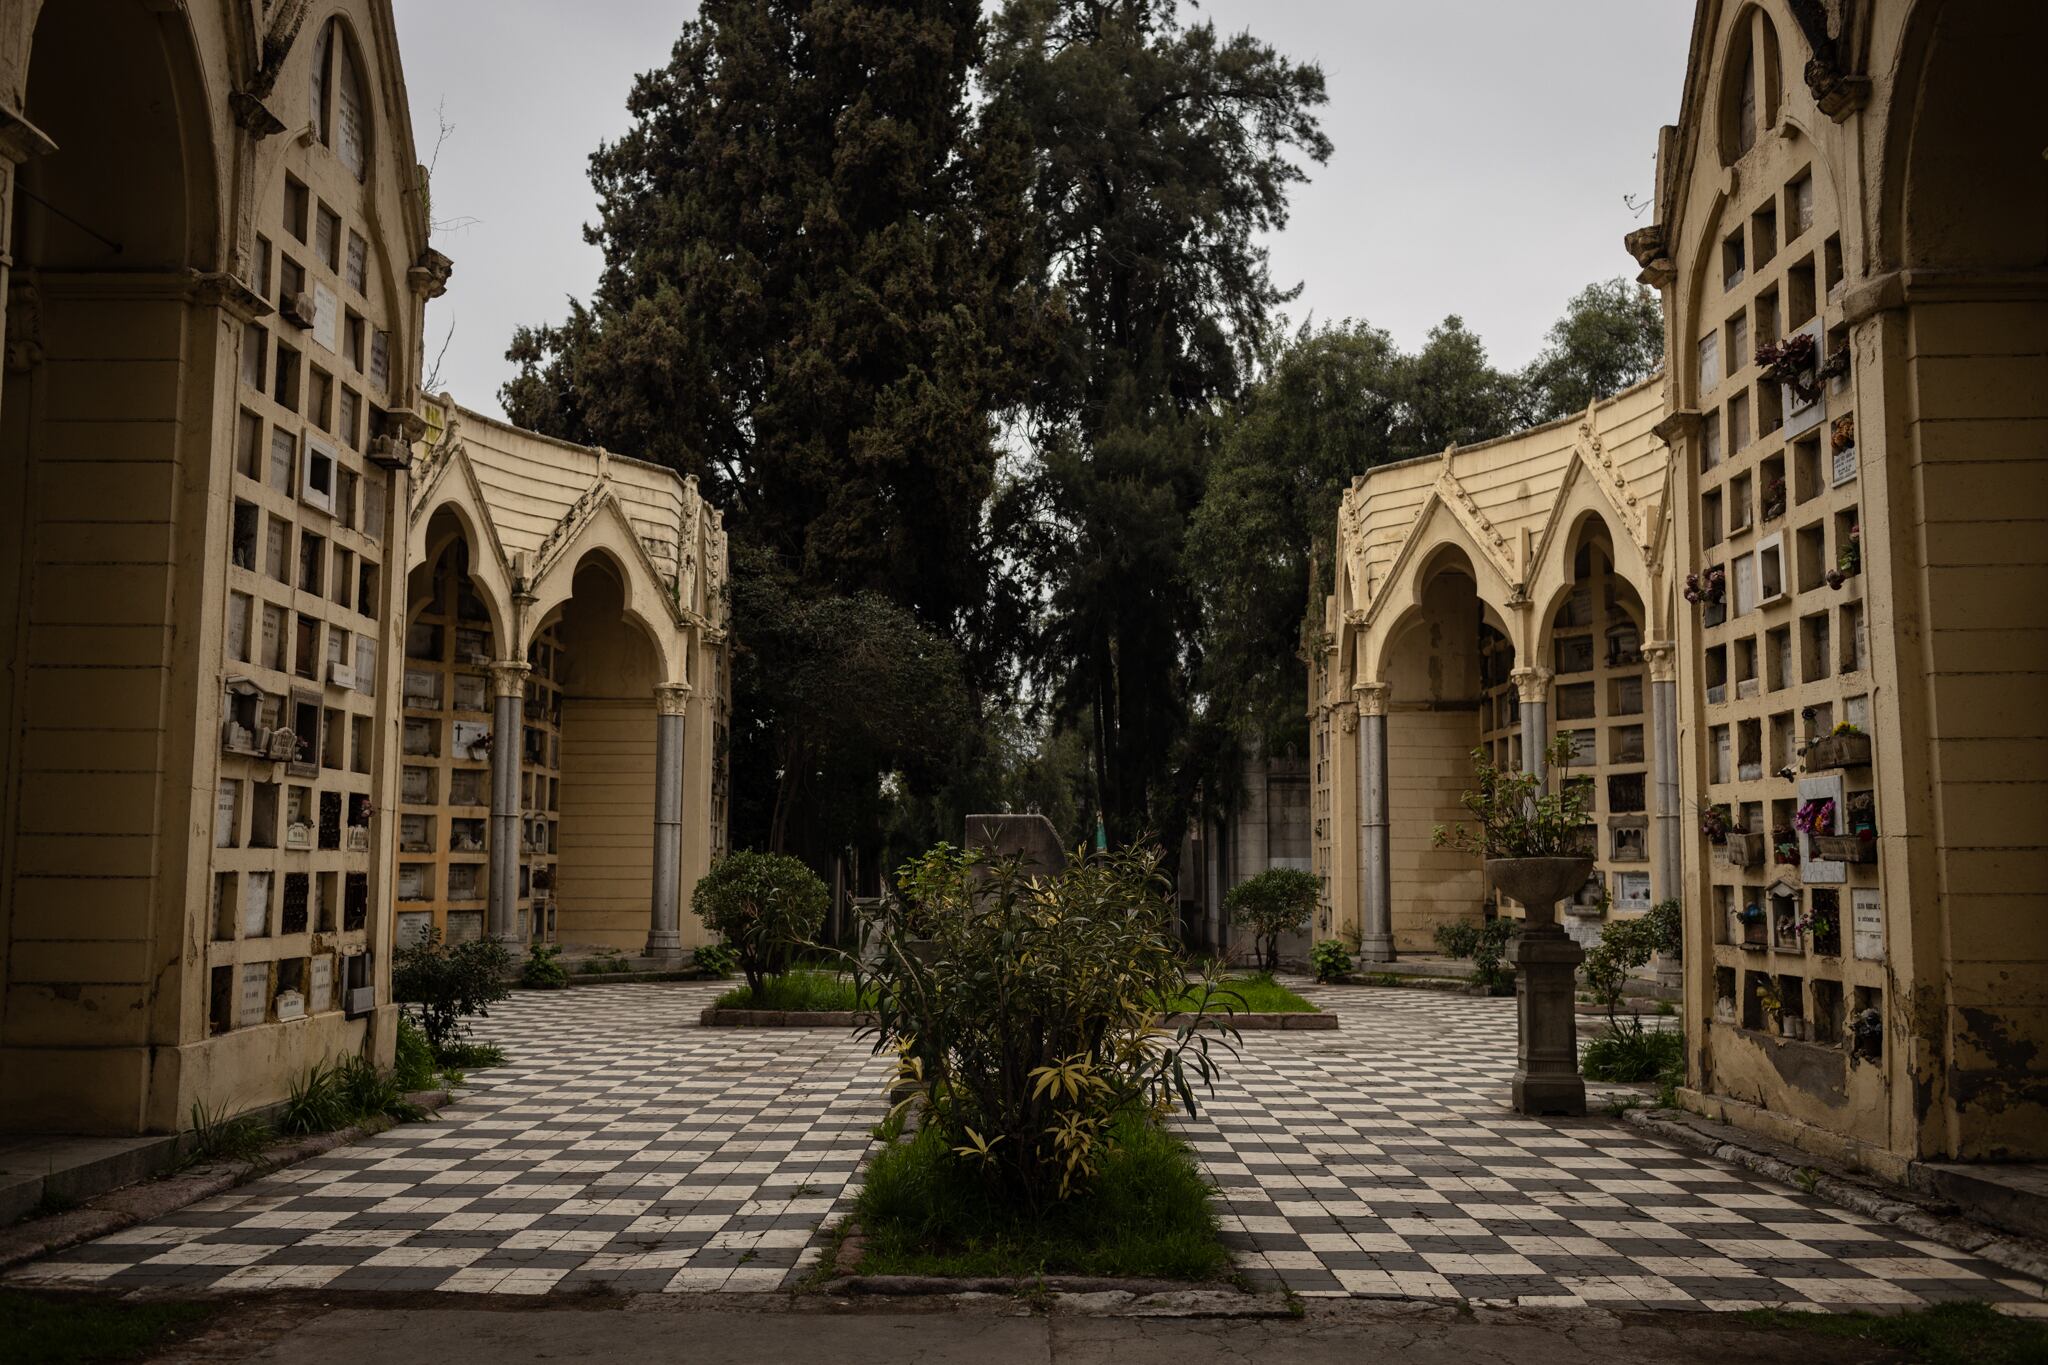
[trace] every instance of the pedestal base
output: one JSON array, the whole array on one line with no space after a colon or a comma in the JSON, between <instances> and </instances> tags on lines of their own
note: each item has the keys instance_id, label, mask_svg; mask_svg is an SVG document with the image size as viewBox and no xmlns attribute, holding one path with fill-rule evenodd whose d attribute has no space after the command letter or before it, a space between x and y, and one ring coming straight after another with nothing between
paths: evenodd
<instances>
[{"instance_id":1,"label":"pedestal base","mask_svg":"<svg viewBox=\"0 0 2048 1365\"><path fill-rule=\"evenodd\" d=\"M684 951L681 944L679 930L652 930L646 945L644 956L668 959L681 959Z\"/></svg>"},{"instance_id":2,"label":"pedestal base","mask_svg":"<svg viewBox=\"0 0 2048 1365\"><path fill-rule=\"evenodd\" d=\"M1511 944L1506 958L1515 965L1518 1024L1517 1067L1512 1086L1513 1107L1522 1114L1580 1116L1586 1113L1584 1081L1579 1072L1574 1001L1576 969L1585 954L1558 923L1532 926Z\"/></svg>"},{"instance_id":3,"label":"pedestal base","mask_svg":"<svg viewBox=\"0 0 2048 1365\"><path fill-rule=\"evenodd\" d=\"M1362 938L1359 956L1363 962L1393 962L1396 958L1394 943L1391 935L1367 935Z\"/></svg>"}]
</instances>

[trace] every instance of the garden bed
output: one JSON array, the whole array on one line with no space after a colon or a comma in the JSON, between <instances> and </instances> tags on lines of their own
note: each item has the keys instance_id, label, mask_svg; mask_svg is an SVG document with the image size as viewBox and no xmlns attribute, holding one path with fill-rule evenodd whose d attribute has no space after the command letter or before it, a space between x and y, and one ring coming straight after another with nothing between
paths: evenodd
<instances>
[{"instance_id":1,"label":"garden bed","mask_svg":"<svg viewBox=\"0 0 2048 1365\"><path fill-rule=\"evenodd\" d=\"M863 1010L776 1010L726 1007L713 1004L702 1011L698 1022L705 1027L786 1028L850 1028L871 1026L876 1020L872 1012ZM1230 1015L1213 1014L1203 1018L1202 1027L1220 1028L1224 1023L1244 1031L1297 1030L1334 1030L1340 1026L1335 1013L1241 1013ZM1178 1013L1164 1016L1162 1024L1169 1029L1177 1029L1194 1020L1194 1016Z\"/></svg>"}]
</instances>

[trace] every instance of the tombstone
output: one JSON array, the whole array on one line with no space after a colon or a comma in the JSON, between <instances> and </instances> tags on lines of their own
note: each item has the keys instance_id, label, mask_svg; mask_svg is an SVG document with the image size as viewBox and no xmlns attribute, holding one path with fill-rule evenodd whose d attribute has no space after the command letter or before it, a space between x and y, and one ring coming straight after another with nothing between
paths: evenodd
<instances>
[{"instance_id":1,"label":"tombstone","mask_svg":"<svg viewBox=\"0 0 2048 1365\"><path fill-rule=\"evenodd\" d=\"M1027 878L1044 878L1056 876L1066 871L1067 858L1058 835L1049 820L1041 814L984 814L967 817L964 844L970 859L985 858L991 861L1021 856L1021 870Z\"/></svg>"}]
</instances>

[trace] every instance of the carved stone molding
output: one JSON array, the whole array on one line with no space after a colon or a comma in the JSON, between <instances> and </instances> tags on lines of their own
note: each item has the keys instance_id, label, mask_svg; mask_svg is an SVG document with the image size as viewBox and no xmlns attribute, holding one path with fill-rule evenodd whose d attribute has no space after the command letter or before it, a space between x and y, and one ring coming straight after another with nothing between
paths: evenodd
<instances>
[{"instance_id":1,"label":"carved stone molding","mask_svg":"<svg viewBox=\"0 0 2048 1365\"><path fill-rule=\"evenodd\" d=\"M285 131L287 125L266 105L261 97L248 91L236 90L229 93L230 110L235 123L258 141Z\"/></svg>"},{"instance_id":2,"label":"carved stone molding","mask_svg":"<svg viewBox=\"0 0 2048 1365\"><path fill-rule=\"evenodd\" d=\"M408 281L414 293L423 299L432 300L444 295L452 272L452 259L429 246L422 254L419 260L408 271Z\"/></svg>"},{"instance_id":3,"label":"carved stone molding","mask_svg":"<svg viewBox=\"0 0 2048 1365\"><path fill-rule=\"evenodd\" d=\"M1698 430L1702 420L1702 414L1695 410L1678 410L1670 413L1652 427L1652 434L1669 447L1675 447L1679 441L1691 438Z\"/></svg>"},{"instance_id":4,"label":"carved stone molding","mask_svg":"<svg viewBox=\"0 0 2048 1365\"><path fill-rule=\"evenodd\" d=\"M1803 76L1822 113L1839 124L1866 103L1871 91L1871 81L1864 75L1845 70L1841 42L1831 31L1826 0L1788 0L1789 7L1807 43L1811 56L1804 66ZM1839 0L1843 27L1847 26L1852 0Z\"/></svg>"},{"instance_id":5,"label":"carved stone molding","mask_svg":"<svg viewBox=\"0 0 2048 1365\"><path fill-rule=\"evenodd\" d=\"M274 306L251 286L230 271L198 273L195 280L194 299L203 305L223 308L243 323L255 322L271 314Z\"/></svg>"},{"instance_id":6,"label":"carved stone molding","mask_svg":"<svg viewBox=\"0 0 2048 1365\"><path fill-rule=\"evenodd\" d=\"M1382 682L1354 684L1353 691L1357 713L1361 716L1386 716L1391 689L1389 684Z\"/></svg>"},{"instance_id":7,"label":"carved stone molding","mask_svg":"<svg viewBox=\"0 0 2048 1365\"><path fill-rule=\"evenodd\" d=\"M33 369L44 360L41 320L41 297L34 285L16 281L9 289L6 302L6 337L5 362L8 371L25 372Z\"/></svg>"},{"instance_id":8,"label":"carved stone molding","mask_svg":"<svg viewBox=\"0 0 2048 1365\"><path fill-rule=\"evenodd\" d=\"M1550 687L1555 675L1548 669L1530 667L1514 669L1510 674L1510 680L1516 687L1519 701L1526 703L1541 703L1547 700Z\"/></svg>"},{"instance_id":9,"label":"carved stone molding","mask_svg":"<svg viewBox=\"0 0 2048 1365\"><path fill-rule=\"evenodd\" d=\"M526 680L533 667L526 661L495 661L487 665L492 678L493 697L523 696Z\"/></svg>"},{"instance_id":10,"label":"carved stone molding","mask_svg":"<svg viewBox=\"0 0 2048 1365\"><path fill-rule=\"evenodd\" d=\"M685 716L693 689L689 683L659 684L654 690L657 714L663 716Z\"/></svg>"},{"instance_id":11,"label":"carved stone molding","mask_svg":"<svg viewBox=\"0 0 2048 1365\"><path fill-rule=\"evenodd\" d=\"M1644 643L1641 651L1649 678L1654 682L1667 682L1675 680L1675 644L1671 641L1650 641Z\"/></svg>"},{"instance_id":12,"label":"carved stone molding","mask_svg":"<svg viewBox=\"0 0 2048 1365\"><path fill-rule=\"evenodd\" d=\"M1670 257L1664 223L1655 223L1628 233L1624 239L1624 246L1642 269L1638 277L1639 282L1661 289L1671 283L1676 275L1676 268Z\"/></svg>"}]
</instances>

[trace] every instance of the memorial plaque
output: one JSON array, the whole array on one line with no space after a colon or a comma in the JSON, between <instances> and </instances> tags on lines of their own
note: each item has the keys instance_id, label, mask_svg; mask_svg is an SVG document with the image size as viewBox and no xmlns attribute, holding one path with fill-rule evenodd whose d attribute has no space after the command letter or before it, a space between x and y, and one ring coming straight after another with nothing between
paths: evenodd
<instances>
[{"instance_id":1,"label":"memorial plaque","mask_svg":"<svg viewBox=\"0 0 2048 1365\"><path fill-rule=\"evenodd\" d=\"M1875 888L1857 888L1852 891L1851 915L1852 919L1854 956L1860 960L1883 961L1885 953L1885 931L1881 893Z\"/></svg>"}]
</instances>

